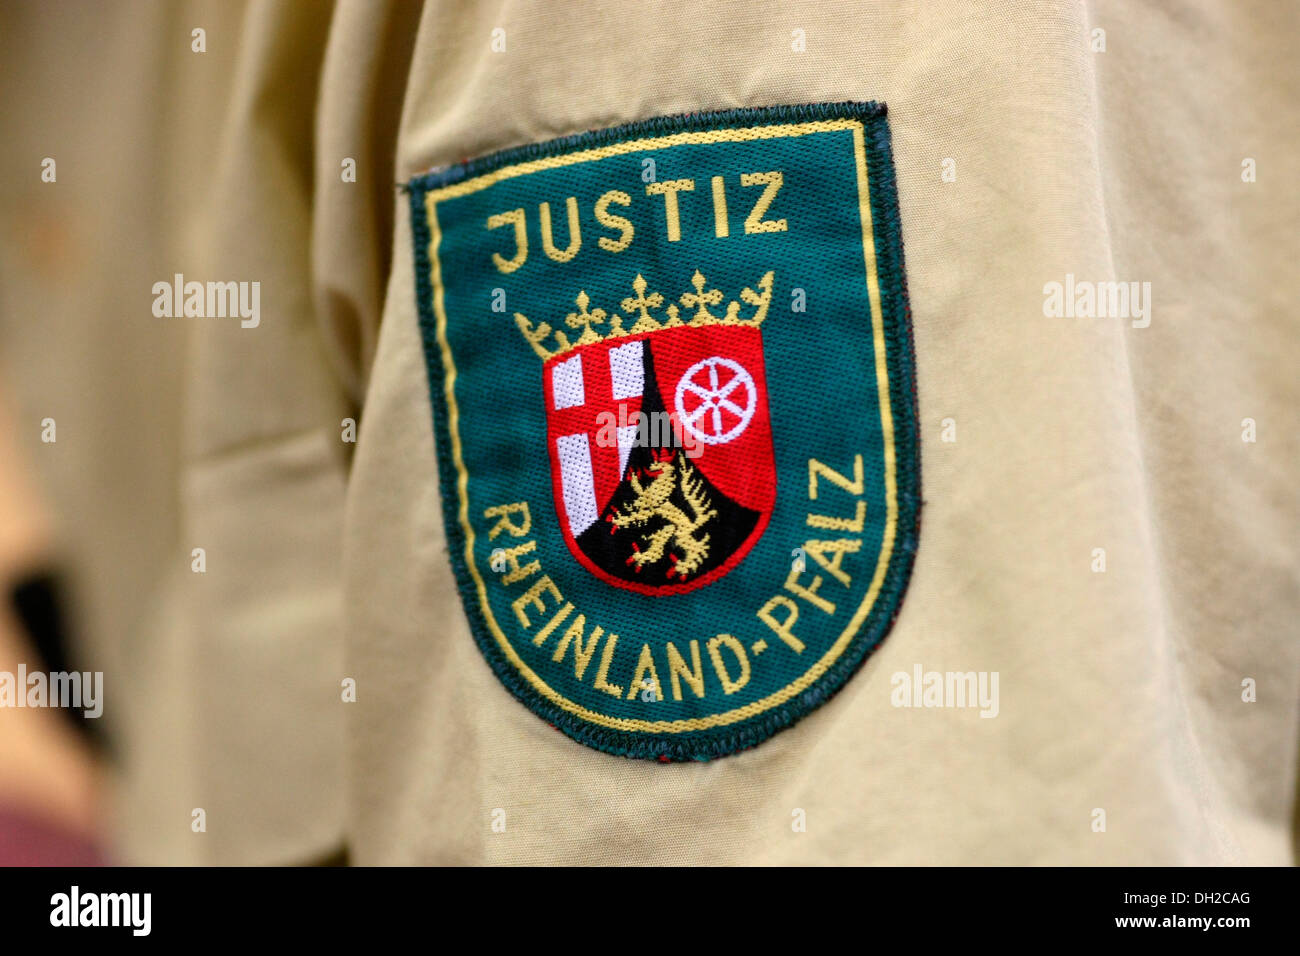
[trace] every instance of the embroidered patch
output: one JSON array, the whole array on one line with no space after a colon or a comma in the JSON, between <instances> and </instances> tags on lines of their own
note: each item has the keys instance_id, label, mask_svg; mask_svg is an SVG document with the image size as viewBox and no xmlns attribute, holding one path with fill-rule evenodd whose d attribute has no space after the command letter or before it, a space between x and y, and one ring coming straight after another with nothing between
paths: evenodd
<instances>
[{"instance_id":1,"label":"embroidered patch","mask_svg":"<svg viewBox=\"0 0 1300 956\"><path fill-rule=\"evenodd\" d=\"M757 744L823 703L847 681L888 632L905 592L919 531L920 481L912 348L888 126L883 105L845 103L672 116L507 151L418 177L409 184L419 305L450 557L475 638L496 675L519 700L570 737L610 753L662 760L712 759Z\"/></svg>"}]
</instances>

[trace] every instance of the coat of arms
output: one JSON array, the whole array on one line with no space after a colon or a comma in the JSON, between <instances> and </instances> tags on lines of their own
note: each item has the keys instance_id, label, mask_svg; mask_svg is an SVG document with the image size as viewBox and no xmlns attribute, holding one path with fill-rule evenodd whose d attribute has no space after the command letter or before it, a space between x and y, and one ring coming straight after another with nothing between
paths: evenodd
<instances>
[{"instance_id":1,"label":"coat of arms","mask_svg":"<svg viewBox=\"0 0 1300 956\"><path fill-rule=\"evenodd\" d=\"M688 591L724 575L742 559L766 527L777 491L760 328L769 311L774 273L767 272L728 303L697 269L687 290L671 298L650 289L645 277L638 273L615 311L593 306L585 290L577 293L574 309L553 325L515 314L521 332L544 363L543 378L555 499L566 543L585 568L610 583L647 593Z\"/></svg>"}]
</instances>

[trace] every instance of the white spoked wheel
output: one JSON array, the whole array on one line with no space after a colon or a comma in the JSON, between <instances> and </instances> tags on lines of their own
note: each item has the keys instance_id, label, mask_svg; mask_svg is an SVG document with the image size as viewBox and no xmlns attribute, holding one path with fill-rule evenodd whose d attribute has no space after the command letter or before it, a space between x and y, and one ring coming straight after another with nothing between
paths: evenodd
<instances>
[{"instance_id":1,"label":"white spoked wheel","mask_svg":"<svg viewBox=\"0 0 1300 956\"><path fill-rule=\"evenodd\" d=\"M751 375L738 362L719 356L713 356L697 363L684 373L676 386L675 407L680 422L697 440L710 445L726 444L742 434L752 418L757 404L757 390ZM691 397L697 402L688 409Z\"/></svg>"}]
</instances>

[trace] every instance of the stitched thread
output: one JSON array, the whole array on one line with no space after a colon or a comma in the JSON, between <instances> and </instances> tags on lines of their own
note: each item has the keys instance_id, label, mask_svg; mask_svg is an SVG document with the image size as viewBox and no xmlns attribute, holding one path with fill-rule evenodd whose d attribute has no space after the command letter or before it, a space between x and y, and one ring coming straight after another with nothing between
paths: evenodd
<instances>
[{"instance_id":1,"label":"stitched thread","mask_svg":"<svg viewBox=\"0 0 1300 956\"><path fill-rule=\"evenodd\" d=\"M652 134L853 116L863 122L875 259L893 420L897 506L896 534L885 574L869 614L843 652L812 685L786 704L704 737L686 735L679 739L648 738L580 721L543 699L501 660L501 652L486 631L465 560L464 534L459 517L459 495L443 493L444 517L456 576L475 637L501 681L535 711L583 743L612 753L665 760L710 759L755 745L829 699L842 687L888 632L898 614L917 546L921 508L916 385L896 191L883 104L817 104L804 106L668 117L512 150L419 177L409 184L415 245L417 294L433 403L439 476L444 492L458 487L458 476L446 439L450 412L437 398L447 387L435 335L436 325L428 253L431 235L422 200L427 190L471 178L515 163ZM605 680L615 643L607 641L596 686L611 693L615 688ZM676 698L678 670L674 666L671 673ZM695 673L699 673L697 645L694 650ZM722 646L710 642L710 655Z\"/></svg>"}]
</instances>

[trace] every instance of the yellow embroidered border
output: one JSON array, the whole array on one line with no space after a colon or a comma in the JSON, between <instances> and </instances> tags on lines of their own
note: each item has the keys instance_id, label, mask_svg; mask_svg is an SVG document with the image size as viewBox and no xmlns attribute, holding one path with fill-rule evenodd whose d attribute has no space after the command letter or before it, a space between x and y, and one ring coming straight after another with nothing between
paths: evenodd
<instances>
[{"instance_id":1,"label":"yellow embroidered border","mask_svg":"<svg viewBox=\"0 0 1300 956\"><path fill-rule=\"evenodd\" d=\"M449 414L448 425L457 477L458 515L465 534L465 561L474 581L485 620L505 656L538 692L562 709L594 724L631 732L676 733L695 731L747 720L781 704L810 687L843 652L866 619L878 595L888 568L897 529L896 453L869 188L863 123L855 118L683 133L618 143L594 149L517 164L429 192L425 198L430 230L429 257L438 340L445 371L445 395ZM474 560L475 539L468 512L468 473L464 466L459 431L459 413L454 390L457 371L446 336L444 293L438 250L441 237L436 208L437 201L467 195L516 176L632 152L664 149L683 144L752 141L761 139L799 136L851 129L859 188L859 201L884 445L887 513L880 554L873 578L861 605L834 644L802 676L771 695L731 711L700 718L671 721L652 721L609 717L580 706L552 689L522 660L494 618L483 579Z\"/></svg>"}]
</instances>

